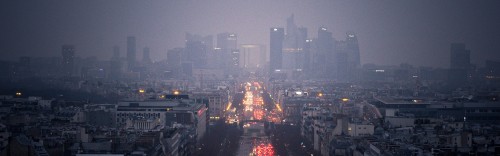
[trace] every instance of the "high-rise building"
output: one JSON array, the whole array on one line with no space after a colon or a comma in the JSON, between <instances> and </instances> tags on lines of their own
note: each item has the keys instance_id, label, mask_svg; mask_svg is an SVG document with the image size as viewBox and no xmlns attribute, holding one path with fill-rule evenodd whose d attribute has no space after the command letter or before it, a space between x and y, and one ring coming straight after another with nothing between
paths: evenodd
<instances>
[{"instance_id":1,"label":"high-rise building","mask_svg":"<svg viewBox=\"0 0 500 156\"><path fill-rule=\"evenodd\" d=\"M212 49L214 48L213 41L213 36L211 35L203 36L196 34L194 34L186 33L185 38L187 42L201 42L201 44L205 45L208 49Z\"/></svg>"},{"instance_id":2,"label":"high-rise building","mask_svg":"<svg viewBox=\"0 0 500 156\"><path fill-rule=\"evenodd\" d=\"M467 50L464 43L453 43L451 44L450 55L450 68L453 69L466 69L470 67L470 50Z\"/></svg>"},{"instance_id":3,"label":"high-rise building","mask_svg":"<svg viewBox=\"0 0 500 156\"><path fill-rule=\"evenodd\" d=\"M254 44L241 44L240 46L241 51L240 56L240 67L241 67L251 72L255 72L256 69L261 68L264 66L266 57L260 55L265 55L265 53L261 51L266 49L262 48L262 45ZM264 59L264 61L261 60Z\"/></svg>"},{"instance_id":4,"label":"high-rise building","mask_svg":"<svg viewBox=\"0 0 500 156\"><path fill-rule=\"evenodd\" d=\"M303 67L304 63L304 54L303 50L305 41L306 41L307 35L307 29L302 27L301 28L297 27L297 26L294 21L294 16L293 14L288 18L287 19L287 24L285 37L283 45L282 68L284 69L301 70L305 67Z\"/></svg>"},{"instance_id":5,"label":"high-rise building","mask_svg":"<svg viewBox=\"0 0 500 156\"><path fill-rule=\"evenodd\" d=\"M324 42L326 44L330 44L330 46L333 40L334 40L332 34L332 32L328 31L329 30L325 27L320 27L318 30L318 42Z\"/></svg>"},{"instance_id":6,"label":"high-rise building","mask_svg":"<svg viewBox=\"0 0 500 156\"><path fill-rule=\"evenodd\" d=\"M282 68L283 45L284 37L284 28L271 28L270 31L270 74L271 74L277 70Z\"/></svg>"},{"instance_id":7,"label":"high-rise building","mask_svg":"<svg viewBox=\"0 0 500 156\"><path fill-rule=\"evenodd\" d=\"M336 47L337 47L334 59L335 65L336 68L334 69L336 72L333 78L336 78L338 81L345 82L350 80L350 74L352 70L350 67L349 56L348 50L346 48L346 42L344 41L339 41L335 42L337 43ZM342 47L342 49L339 49L339 47Z\"/></svg>"},{"instance_id":8,"label":"high-rise building","mask_svg":"<svg viewBox=\"0 0 500 156\"><path fill-rule=\"evenodd\" d=\"M352 32L348 32L346 35L346 40L342 41L335 41L335 57L336 73L335 78L340 81L345 82L352 81L356 80L357 76L357 72L360 67L360 61L359 48L356 35Z\"/></svg>"},{"instance_id":9,"label":"high-rise building","mask_svg":"<svg viewBox=\"0 0 500 156\"><path fill-rule=\"evenodd\" d=\"M496 82L496 83L500 82L500 61L494 60L486 60L485 65L486 65L484 69L482 69L486 72L484 72L484 76L486 79L487 80L492 82Z\"/></svg>"},{"instance_id":10,"label":"high-rise building","mask_svg":"<svg viewBox=\"0 0 500 156\"><path fill-rule=\"evenodd\" d=\"M217 34L217 45L215 49L216 54L216 58L213 60L217 60L218 67L223 69L227 73L233 70L232 69L233 59L232 61L233 54L232 52L238 48L237 45L237 34L233 33L229 33L225 32L227 33L221 33Z\"/></svg>"},{"instance_id":11,"label":"high-rise building","mask_svg":"<svg viewBox=\"0 0 500 156\"><path fill-rule=\"evenodd\" d=\"M303 49L305 45L305 43L308 37L308 33L307 30L308 32L307 28L303 27L299 27L298 30L298 38L299 42L297 43L297 47L300 48L302 48Z\"/></svg>"},{"instance_id":12,"label":"high-rise building","mask_svg":"<svg viewBox=\"0 0 500 156\"><path fill-rule=\"evenodd\" d=\"M217 35L217 44L216 48L232 50L233 49L237 49L237 34L233 33L221 33Z\"/></svg>"},{"instance_id":13,"label":"high-rise building","mask_svg":"<svg viewBox=\"0 0 500 156\"><path fill-rule=\"evenodd\" d=\"M135 67L136 57L136 38L134 36L131 36L127 37L127 57L128 69L129 71L133 69Z\"/></svg>"},{"instance_id":14,"label":"high-rise building","mask_svg":"<svg viewBox=\"0 0 500 156\"><path fill-rule=\"evenodd\" d=\"M464 43L453 43L451 44L450 53L450 62L449 81L450 85L454 87L458 87L465 84L467 82L468 76L469 71L471 67L470 60L470 50L467 50Z\"/></svg>"},{"instance_id":15,"label":"high-rise building","mask_svg":"<svg viewBox=\"0 0 500 156\"><path fill-rule=\"evenodd\" d=\"M286 26L286 32L284 42L284 47L287 48L298 48L298 39L299 37L298 28L295 23L294 20L294 15L292 14L286 21L287 25Z\"/></svg>"},{"instance_id":16,"label":"high-rise building","mask_svg":"<svg viewBox=\"0 0 500 156\"><path fill-rule=\"evenodd\" d=\"M143 50L143 55L142 62L146 64L150 64L152 62L150 56L150 49L147 47L146 46Z\"/></svg>"},{"instance_id":17,"label":"high-rise building","mask_svg":"<svg viewBox=\"0 0 500 156\"><path fill-rule=\"evenodd\" d=\"M73 76L75 63L74 61L75 53L75 46L73 45L63 45L62 48L62 66L63 70L62 70L65 76Z\"/></svg>"},{"instance_id":18,"label":"high-rise building","mask_svg":"<svg viewBox=\"0 0 500 156\"><path fill-rule=\"evenodd\" d=\"M207 52L208 50L206 45L205 45L200 41L190 41L188 40L186 44L185 51L187 57L183 57L183 59L187 59L184 61L189 62L191 62L194 68L201 68L206 67L207 63Z\"/></svg>"},{"instance_id":19,"label":"high-rise building","mask_svg":"<svg viewBox=\"0 0 500 156\"><path fill-rule=\"evenodd\" d=\"M316 41L315 42L317 50L316 54L314 58L314 65L317 76L325 78L334 78L336 73L335 60L335 50L334 52L335 46L335 40L332 36L332 33L328 31L326 27L320 27L318 30L318 37Z\"/></svg>"},{"instance_id":20,"label":"high-rise building","mask_svg":"<svg viewBox=\"0 0 500 156\"><path fill-rule=\"evenodd\" d=\"M352 66L356 68L360 67L360 54L359 47L358 43L357 36L354 32L347 32L346 35L346 45L349 52L349 61L351 65Z\"/></svg>"},{"instance_id":21,"label":"high-rise building","mask_svg":"<svg viewBox=\"0 0 500 156\"><path fill-rule=\"evenodd\" d=\"M304 54L304 61L303 68L306 73L308 73L305 75L311 75L312 73L313 68L312 64L313 52L313 46L314 44L312 39L306 39L303 50Z\"/></svg>"},{"instance_id":22,"label":"high-rise building","mask_svg":"<svg viewBox=\"0 0 500 156\"><path fill-rule=\"evenodd\" d=\"M287 24L286 31L284 42L284 47L287 48L298 49L302 49L304 46L305 41L307 38L307 28L303 27L298 27L295 23L294 16L293 14L286 20Z\"/></svg>"},{"instance_id":23,"label":"high-rise building","mask_svg":"<svg viewBox=\"0 0 500 156\"><path fill-rule=\"evenodd\" d=\"M234 50L231 50L231 69L235 70L239 68L240 66L240 51L236 49L232 49Z\"/></svg>"},{"instance_id":24,"label":"high-rise building","mask_svg":"<svg viewBox=\"0 0 500 156\"><path fill-rule=\"evenodd\" d=\"M191 62L193 68L206 68L207 66L207 54L214 49L213 44L213 37L210 35L203 37L199 35L194 35L187 33L186 34L186 38L185 55L183 55L183 61L190 62Z\"/></svg>"}]
</instances>

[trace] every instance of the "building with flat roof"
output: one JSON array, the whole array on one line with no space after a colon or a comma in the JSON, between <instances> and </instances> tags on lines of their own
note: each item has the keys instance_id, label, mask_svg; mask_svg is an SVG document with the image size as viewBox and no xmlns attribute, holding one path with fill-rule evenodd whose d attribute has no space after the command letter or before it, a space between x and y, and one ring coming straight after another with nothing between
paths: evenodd
<instances>
[{"instance_id":1,"label":"building with flat roof","mask_svg":"<svg viewBox=\"0 0 500 156\"><path fill-rule=\"evenodd\" d=\"M198 103L191 99L189 99L187 95L180 96L165 96L165 99L156 100L134 101L123 101L119 102L116 114L116 121L117 125L126 127L130 130L147 131L159 130L165 127L173 127L179 125L195 128L198 140L203 136L206 130L207 108L204 104ZM175 98L177 97L184 97L182 98Z\"/></svg>"}]
</instances>

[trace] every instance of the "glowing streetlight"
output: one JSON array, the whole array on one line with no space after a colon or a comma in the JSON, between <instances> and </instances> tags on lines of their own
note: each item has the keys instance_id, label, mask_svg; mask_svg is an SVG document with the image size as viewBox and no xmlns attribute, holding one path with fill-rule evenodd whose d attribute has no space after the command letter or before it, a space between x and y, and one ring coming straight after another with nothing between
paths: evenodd
<instances>
[{"instance_id":1,"label":"glowing streetlight","mask_svg":"<svg viewBox=\"0 0 500 156\"><path fill-rule=\"evenodd\" d=\"M143 89L139 89L139 93L145 93L145 90Z\"/></svg>"},{"instance_id":2,"label":"glowing streetlight","mask_svg":"<svg viewBox=\"0 0 500 156\"><path fill-rule=\"evenodd\" d=\"M318 93L318 97L322 97L323 95L323 93Z\"/></svg>"},{"instance_id":3,"label":"glowing streetlight","mask_svg":"<svg viewBox=\"0 0 500 156\"><path fill-rule=\"evenodd\" d=\"M175 95L179 95L180 93L180 92L176 90L177 91L173 91L174 96Z\"/></svg>"}]
</instances>

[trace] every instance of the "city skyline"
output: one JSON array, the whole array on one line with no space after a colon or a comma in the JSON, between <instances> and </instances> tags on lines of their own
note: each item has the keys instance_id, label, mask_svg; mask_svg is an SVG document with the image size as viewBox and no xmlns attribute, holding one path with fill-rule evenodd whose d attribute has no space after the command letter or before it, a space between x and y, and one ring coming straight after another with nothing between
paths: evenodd
<instances>
[{"instance_id":1,"label":"city skyline","mask_svg":"<svg viewBox=\"0 0 500 156\"><path fill-rule=\"evenodd\" d=\"M272 0L215 0L205 1L183 0L105 0L65 1L57 0L0 2L0 144L0 156L73 156L96 155L131 156L281 156L292 155L351 156L412 155L419 156L442 155L500 155L500 66L500 5L500 1L432 0L408 1Z\"/></svg>"},{"instance_id":2,"label":"city skyline","mask_svg":"<svg viewBox=\"0 0 500 156\"><path fill-rule=\"evenodd\" d=\"M316 37L313 31L322 26L327 27L336 39L342 39L346 32L352 31L358 35L362 64L372 63L384 65L395 65L407 63L419 66L449 67L449 60L449 44L458 42L466 44L471 53L471 63L482 67L487 59L496 60L500 59L498 41L500 20L495 16L494 11L500 3L492 1L473 3L465 1L441 2L426 1L422 2L356 2L322 1L309 2L305 1L278 1L268 2L262 1L242 2L234 1L200 2L110 1L102 2L92 1L71 3L67 2L49 1L39 2L30 1L26 2L7 2L1 9L7 13L1 14L9 25L3 25L0 50L3 59L15 60L22 56L58 56L60 45L71 44L78 46L78 50L75 55L83 57L94 56L106 59L111 58L113 46L118 46L126 50L126 36L133 36L137 37L137 48L150 47L153 61L158 61L166 58L167 50L184 46L184 33L188 32L204 35L215 35L222 32L233 32L239 35L239 44L261 44L265 45L269 44L268 30L272 27L285 27L287 17L294 13L297 26L309 28L310 39ZM33 9L33 12L23 12L22 9ZM255 13L255 9L261 10Z\"/></svg>"}]
</instances>

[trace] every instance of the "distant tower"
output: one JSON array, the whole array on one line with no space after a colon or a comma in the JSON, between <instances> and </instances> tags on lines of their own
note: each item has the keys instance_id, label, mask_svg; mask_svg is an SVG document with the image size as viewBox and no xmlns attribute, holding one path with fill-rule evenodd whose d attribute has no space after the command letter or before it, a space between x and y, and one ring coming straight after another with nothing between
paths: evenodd
<instances>
[{"instance_id":1,"label":"distant tower","mask_svg":"<svg viewBox=\"0 0 500 156\"><path fill-rule=\"evenodd\" d=\"M127 37L127 59L128 69L129 71L133 69L135 67L136 55L136 38L134 36L131 36Z\"/></svg>"},{"instance_id":2,"label":"distant tower","mask_svg":"<svg viewBox=\"0 0 500 156\"><path fill-rule=\"evenodd\" d=\"M303 64L304 70L308 73L306 74L311 74L312 67L312 63L311 58L313 57L312 54L313 40L309 39L307 39L304 44L304 49L303 47L304 55L304 60Z\"/></svg>"},{"instance_id":3,"label":"distant tower","mask_svg":"<svg viewBox=\"0 0 500 156\"><path fill-rule=\"evenodd\" d=\"M464 43L453 43L451 44L450 55L450 68L453 69L466 69L470 67L470 50L467 50Z\"/></svg>"},{"instance_id":4,"label":"distant tower","mask_svg":"<svg viewBox=\"0 0 500 156\"><path fill-rule=\"evenodd\" d=\"M152 62L150 56L150 49L147 47L146 46L143 50L143 58L142 62L146 64L150 64Z\"/></svg>"},{"instance_id":5,"label":"distant tower","mask_svg":"<svg viewBox=\"0 0 500 156\"><path fill-rule=\"evenodd\" d=\"M282 68L285 69L301 70L305 67L303 66L304 62L304 52L303 54L304 44L307 37L307 29L302 27L301 28L297 27L297 26L294 21L294 16L293 14L285 21L287 22L286 33L284 39L282 55Z\"/></svg>"},{"instance_id":6,"label":"distant tower","mask_svg":"<svg viewBox=\"0 0 500 156\"><path fill-rule=\"evenodd\" d=\"M299 34L298 29L294 21L294 15L292 14L286 21L287 23L285 41L285 48L291 48L295 49L300 47L298 47L299 38Z\"/></svg>"},{"instance_id":7,"label":"distant tower","mask_svg":"<svg viewBox=\"0 0 500 156\"><path fill-rule=\"evenodd\" d=\"M467 50L464 43L453 43L451 44L450 53L450 66L449 79L449 83L454 87L458 87L462 85L467 82L468 76L468 72L471 66L470 61L470 50Z\"/></svg>"},{"instance_id":8,"label":"distant tower","mask_svg":"<svg viewBox=\"0 0 500 156\"><path fill-rule=\"evenodd\" d=\"M74 64L75 50L75 46L73 45L63 45L62 48L62 66L63 70L62 70L65 76L72 76L73 74Z\"/></svg>"},{"instance_id":9,"label":"distant tower","mask_svg":"<svg viewBox=\"0 0 500 156\"><path fill-rule=\"evenodd\" d=\"M233 49L237 49L237 34L233 33L221 33L217 35L217 48L224 49L232 50Z\"/></svg>"},{"instance_id":10,"label":"distant tower","mask_svg":"<svg viewBox=\"0 0 500 156\"><path fill-rule=\"evenodd\" d=\"M360 55L359 46L356 34L353 32L350 32L346 33L346 43L347 48L349 51L349 61L352 65L350 66L359 67L360 67Z\"/></svg>"},{"instance_id":11,"label":"distant tower","mask_svg":"<svg viewBox=\"0 0 500 156\"><path fill-rule=\"evenodd\" d=\"M317 69L318 73L318 76L326 78L333 78L336 76L333 74L337 73L335 65L336 65L336 61L335 56L334 45L335 41L333 37L332 36L332 32L330 32L324 27L320 27L318 30L318 37L315 43L317 47L317 54L315 58L314 59L314 64L313 66Z\"/></svg>"},{"instance_id":12,"label":"distant tower","mask_svg":"<svg viewBox=\"0 0 500 156\"><path fill-rule=\"evenodd\" d=\"M353 32L347 32L346 35L346 40L344 41L336 41L335 50L335 60L337 68L337 73L335 77L340 81L347 82L352 81L356 81L358 77L357 76L357 69L359 69L361 65L360 64L360 58L359 47L357 37Z\"/></svg>"},{"instance_id":13,"label":"distant tower","mask_svg":"<svg viewBox=\"0 0 500 156\"><path fill-rule=\"evenodd\" d=\"M287 48L298 49L302 49L304 46L305 42L307 38L307 28L303 27L297 27L296 23L295 25L294 15L293 14L285 21L287 22L286 31L284 42L284 47Z\"/></svg>"},{"instance_id":14,"label":"distant tower","mask_svg":"<svg viewBox=\"0 0 500 156\"><path fill-rule=\"evenodd\" d=\"M234 62L233 58L233 51L238 49L237 48L237 34L233 33L229 33L225 32L227 33L221 33L217 34L217 40L216 51L218 52L216 57L218 57L216 59L219 64L218 65L227 73L234 74L233 71ZM237 54L239 55L239 51Z\"/></svg>"},{"instance_id":15,"label":"distant tower","mask_svg":"<svg viewBox=\"0 0 500 156\"><path fill-rule=\"evenodd\" d=\"M235 71L236 73L236 69L237 71L240 65L240 51L238 49L234 49L232 50L231 51L231 66L230 66L234 73Z\"/></svg>"},{"instance_id":16,"label":"distant tower","mask_svg":"<svg viewBox=\"0 0 500 156\"><path fill-rule=\"evenodd\" d=\"M272 74L275 70L283 68L282 67L283 46L284 36L284 28L271 28L270 31L270 74Z\"/></svg>"},{"instance_id":17,"label":"distant tower","mask_svg":"<svg viewBox=\"0 0 500 156\"><path fill-rule=\"evenodd\" d=\"M260 51L263 50L261 45L255 44L241 44L240 47L241 51L242 49L240 56L240 66L252 72L254 72L257 68L261 68L266 63L262 61L263 58L265 62L265 60L267 58L260 56L264 53Z\"/></svg>"},{"instance_id":18,"label":"distant tower","mask_svg":"<svg viewBox=\"0 0 500 156\"><path fill-rule=\"evenodd\" d=\"M306 43L305 43L308 37L307 28L303 27L299 27L298 30L298 48L304 48L304 47Z\"/></svg>"},{"instance_id":19,"label":"distant tower","mask_svg":"<svg viewBox=\"0 0 500 156\"><path fill-rule=\"evenodd\" d=\"M206 68L207 66L208 54L214 49L213 44L213 36L210 35L206 36L194 35L187 33L186 32L186 37L185 50L184 48L185 55L183 55L183 61L187 61L191 63L194 68Z\"/></svg>"}]
</instances>

